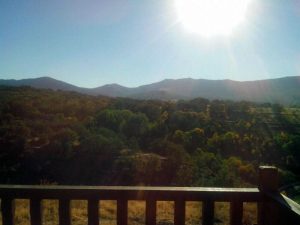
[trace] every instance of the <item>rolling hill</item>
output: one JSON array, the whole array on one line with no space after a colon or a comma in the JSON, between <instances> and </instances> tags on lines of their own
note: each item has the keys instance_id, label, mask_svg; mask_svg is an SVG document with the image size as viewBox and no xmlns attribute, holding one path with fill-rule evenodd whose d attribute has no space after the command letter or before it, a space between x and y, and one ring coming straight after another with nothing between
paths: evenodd
<instances>
[{"instance_id":1,"label":"rolling hill","mask_svg":"<svg viewBox=\"0 0 300 225\"><path fill-rule=\"evenodd\" d=\"M113 97L124 97L140 99L153 99L168 100L191 99L199 97L210 99L237 100L244 100L258 102L268 102L286 104L300 104L300 76L296 76L292 77L288 77L273 79L250 81L216 80L194 79L189 78L177 79L167 79L159 82L132 88L125 87L117 84L110 84L94 88L84 88L73 85L48 77L44 77L32 79L14 80L0 80L0 85L13 86L30 86L36 88L71 91L92 95L101 95Z\"/></svg>"}]
</instances>

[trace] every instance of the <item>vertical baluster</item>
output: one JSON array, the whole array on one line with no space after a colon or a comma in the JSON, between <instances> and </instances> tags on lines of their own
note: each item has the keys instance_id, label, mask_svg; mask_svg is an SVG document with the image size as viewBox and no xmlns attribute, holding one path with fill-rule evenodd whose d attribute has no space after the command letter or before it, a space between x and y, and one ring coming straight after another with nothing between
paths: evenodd
<instances>
[{"instance_id":1,"label":"vertical baluster","mask_svg":"<svg viewBox=\"0 0 300 225\"><path fill-rule=\"evenodd\" d=\"M31 225L40 225L42 224L41 211L41 199L30 199L30 211Z\"/></svg>"},{"instance_id":2,"label":"vertical baluster","mask_svg":"<svg viewBox=\"0 0 300 225\"><path fill-rule=\"evenodd\" d=\"M184 225L185 223L185 201L183 200L176 200L175 202L174 219L174 225Z\"/></svg>"},{"instance_id":3,"label":"vertical baluster","mask_svg":"<svg viewBox=\"0 0 300 225\"><path fill-rule=\"evenodd\" d=\"M261 202L257 202L257 225L263 225L263 219L262 221L264 211L263 210L263 203Z\"/></svg>"},{"instance_id":4,"label":"vertical baluster","mask_svg":"<svg viewBox=\"0 0 300 225\"><path fill-rule=\"evenodd\" d=\"M2 219L2 224L5 225L14 225L14 200L9 198L2 198L1 201Z\"/></svg>"},{"instance_id":5,"label":"vertical baluster","mask_svg":"<svg viewBox=\"0 0 300 225\"><path fill-rule=\"evenodd\" d=\"M88 202L88 225L99 225L99 203L98 199L89 199Z\"/></svg>"},{"instance_id":6,"label":"vertical baluster","mask_svg":"<svg viewBox=\"0 0 300 225\"><path fill-rule=\"evenodd\" d=\"M203 219L202 225L213 225L214 223L214 202L211 200L207 200L203 202L202 211L202 221Z\"/></svg>"},{"instance_id":7,"label":"vertical baluster","mask_svg":"<svg viewBox=\"0 0 300 225\"><path fill-rule=\"evenodd\" d=\"M236 200L235 200L230 203L230 224L233 225L242 225L243 209L243 202Z\"/></svg>"},{"instance_id":8,"label":"vertical baluster","mask_svg":"<svg viewBox=\"0 0 300 225\"><path fill-rule=\"evenodd\" d=\"M146 225L155 225L156 223L156 201L154 200L150 200L150 199L146 201Z\"/></svg>"},{"instance_id":9,"label":"vertical baluster","mask_svg":"<svg viewBox=\"0 0 300 225\"><path fill-rule=\"evenodd\" d=\"M128 215L128 204L127 200L122 199L118 199L120 200L117 200L117 225L127 225Z\"/></svg>"},{"instance_id":10,"label":"vertical baluster","mask_svg":"<svg viewBox=\"0 0 300 225\"><path fill-rule=\"evenodd\" d=\"M70 206L70 200L68 199L59 199L59 225L71 225L71 221Z\"/></svg>"}]
</instances>

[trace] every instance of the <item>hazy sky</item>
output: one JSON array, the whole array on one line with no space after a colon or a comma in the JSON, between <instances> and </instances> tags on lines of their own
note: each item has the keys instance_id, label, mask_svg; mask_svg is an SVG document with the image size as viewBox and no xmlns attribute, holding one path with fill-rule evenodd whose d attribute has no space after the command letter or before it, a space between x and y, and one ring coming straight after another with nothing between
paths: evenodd
<instances>
[{"instance_id":1,"label":"hazy sky","mask_svg":"<svg viewBox=\"0 0 300 225\"><path fill-rule=\"evenodd\" d=\"M0 79L18 79L48 76L80 86L87 87L94 87L109 83L117 83L131 87L154 82L169 78L175 79L184 77L214 79L250 80L300 75L300 0L253 0L248 9L245 21L233 30L230 36L216 36L209 38L194 33L188 32L178 19L174 5L174 0L0 0Z\"/></svg>"}]
</instances>

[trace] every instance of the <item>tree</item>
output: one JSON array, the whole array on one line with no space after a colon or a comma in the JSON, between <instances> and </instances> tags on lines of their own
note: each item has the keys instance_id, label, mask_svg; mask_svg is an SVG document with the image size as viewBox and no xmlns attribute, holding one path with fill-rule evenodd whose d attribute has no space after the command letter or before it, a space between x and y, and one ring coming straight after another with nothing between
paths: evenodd
<instances>
[{"instance_id":1,"label":"tree","mask_svg":"<svg viewBox=\"0 0 300 225\"><path fill-rule=\"evenodd\" d=\"M132 114L128 119L128 120L123 123L121 129L124 135L128 137L142 137L145 133L149 131L149 123L148 119L145 115L141 113L136 113L138 114Z\"/></svg>"},{"instance_id":2,"label":"tree","mask_svg":"<svg viewBox=\"0 0 300 225\"><path fill-rule=\"evenodd\" d=\"M204 147L205 143L205 139L204 130L200 128L194 128L194 129L188 132L186 132L186 143L185 145L187 150L191 153L195 151L198 148Z\"/></svg>"},{"instance_id":3,"label":"tree","mask_svg":"<svg viewBox=\"0 0 300 225\"><path fill-rule=\"evenodd\" d=\"M23 156L25 151L27 140L30 134L30 131L22 121L17 120L11 121L7 124L2 124L0 127L0 179L1 183L17 182L22 175L21 165Z\"/></svg>"},{"instance_id":4,"label":"tree","mask_svg":"<svg viewBox=\"0 0 300 225\"><path fill-rule=\"evenodd\" d=\"M76 143L78 140L78 136L76 132L68 128L67 128L57 131L53 137L51 137L51 143L50 145L54 148L52 149L58 153L62 158L70 158L73 153L73 148Z\"/></svg>"},{"instance_id":5,"label":"tree","mask_svg":"<svg viewBox=\"0 0 300 225\"><path fill-rule=\"evenodd\" d=\"M96 115L95 122L95 126L98 127L104 127L112 130L116 132L118 132L120 131L120 127L129 120L129 118L133 116L133 114L131 111L127 110L118 110L106 109L102 111L101 111Z\"/></svg>"}]
</instances>

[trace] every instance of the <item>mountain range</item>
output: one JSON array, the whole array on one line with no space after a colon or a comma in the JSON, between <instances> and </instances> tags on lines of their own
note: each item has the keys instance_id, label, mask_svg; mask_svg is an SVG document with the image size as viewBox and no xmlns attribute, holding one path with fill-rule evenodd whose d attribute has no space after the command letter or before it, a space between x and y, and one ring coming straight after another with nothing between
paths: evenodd
<instances>
[{"instance_id":1,"label":"mountain range","mask_svg":"<svg viewBox=\"0 0 300 225\"><path fill-rule=\"evenodd\" d=\"M232 100L237 101L243 100L257 102L267 102L285 104L300 104L300 76L289 77L252 81L215 80L197 79L186 78L180 79L166 79L159 82L132 88L125 87L117 84L109 84L94 88L83 88L61 81L48 77L43 77L30 79L14 80L10 80L0 79L0 85L11 86L28 86L36 88L57 90L72 91L90 95L102 95L112 97L124 97L140 99L180 100L179 99L187 100L200 97L212 100L213 99Z\"/></svg>"}]
</instances>

